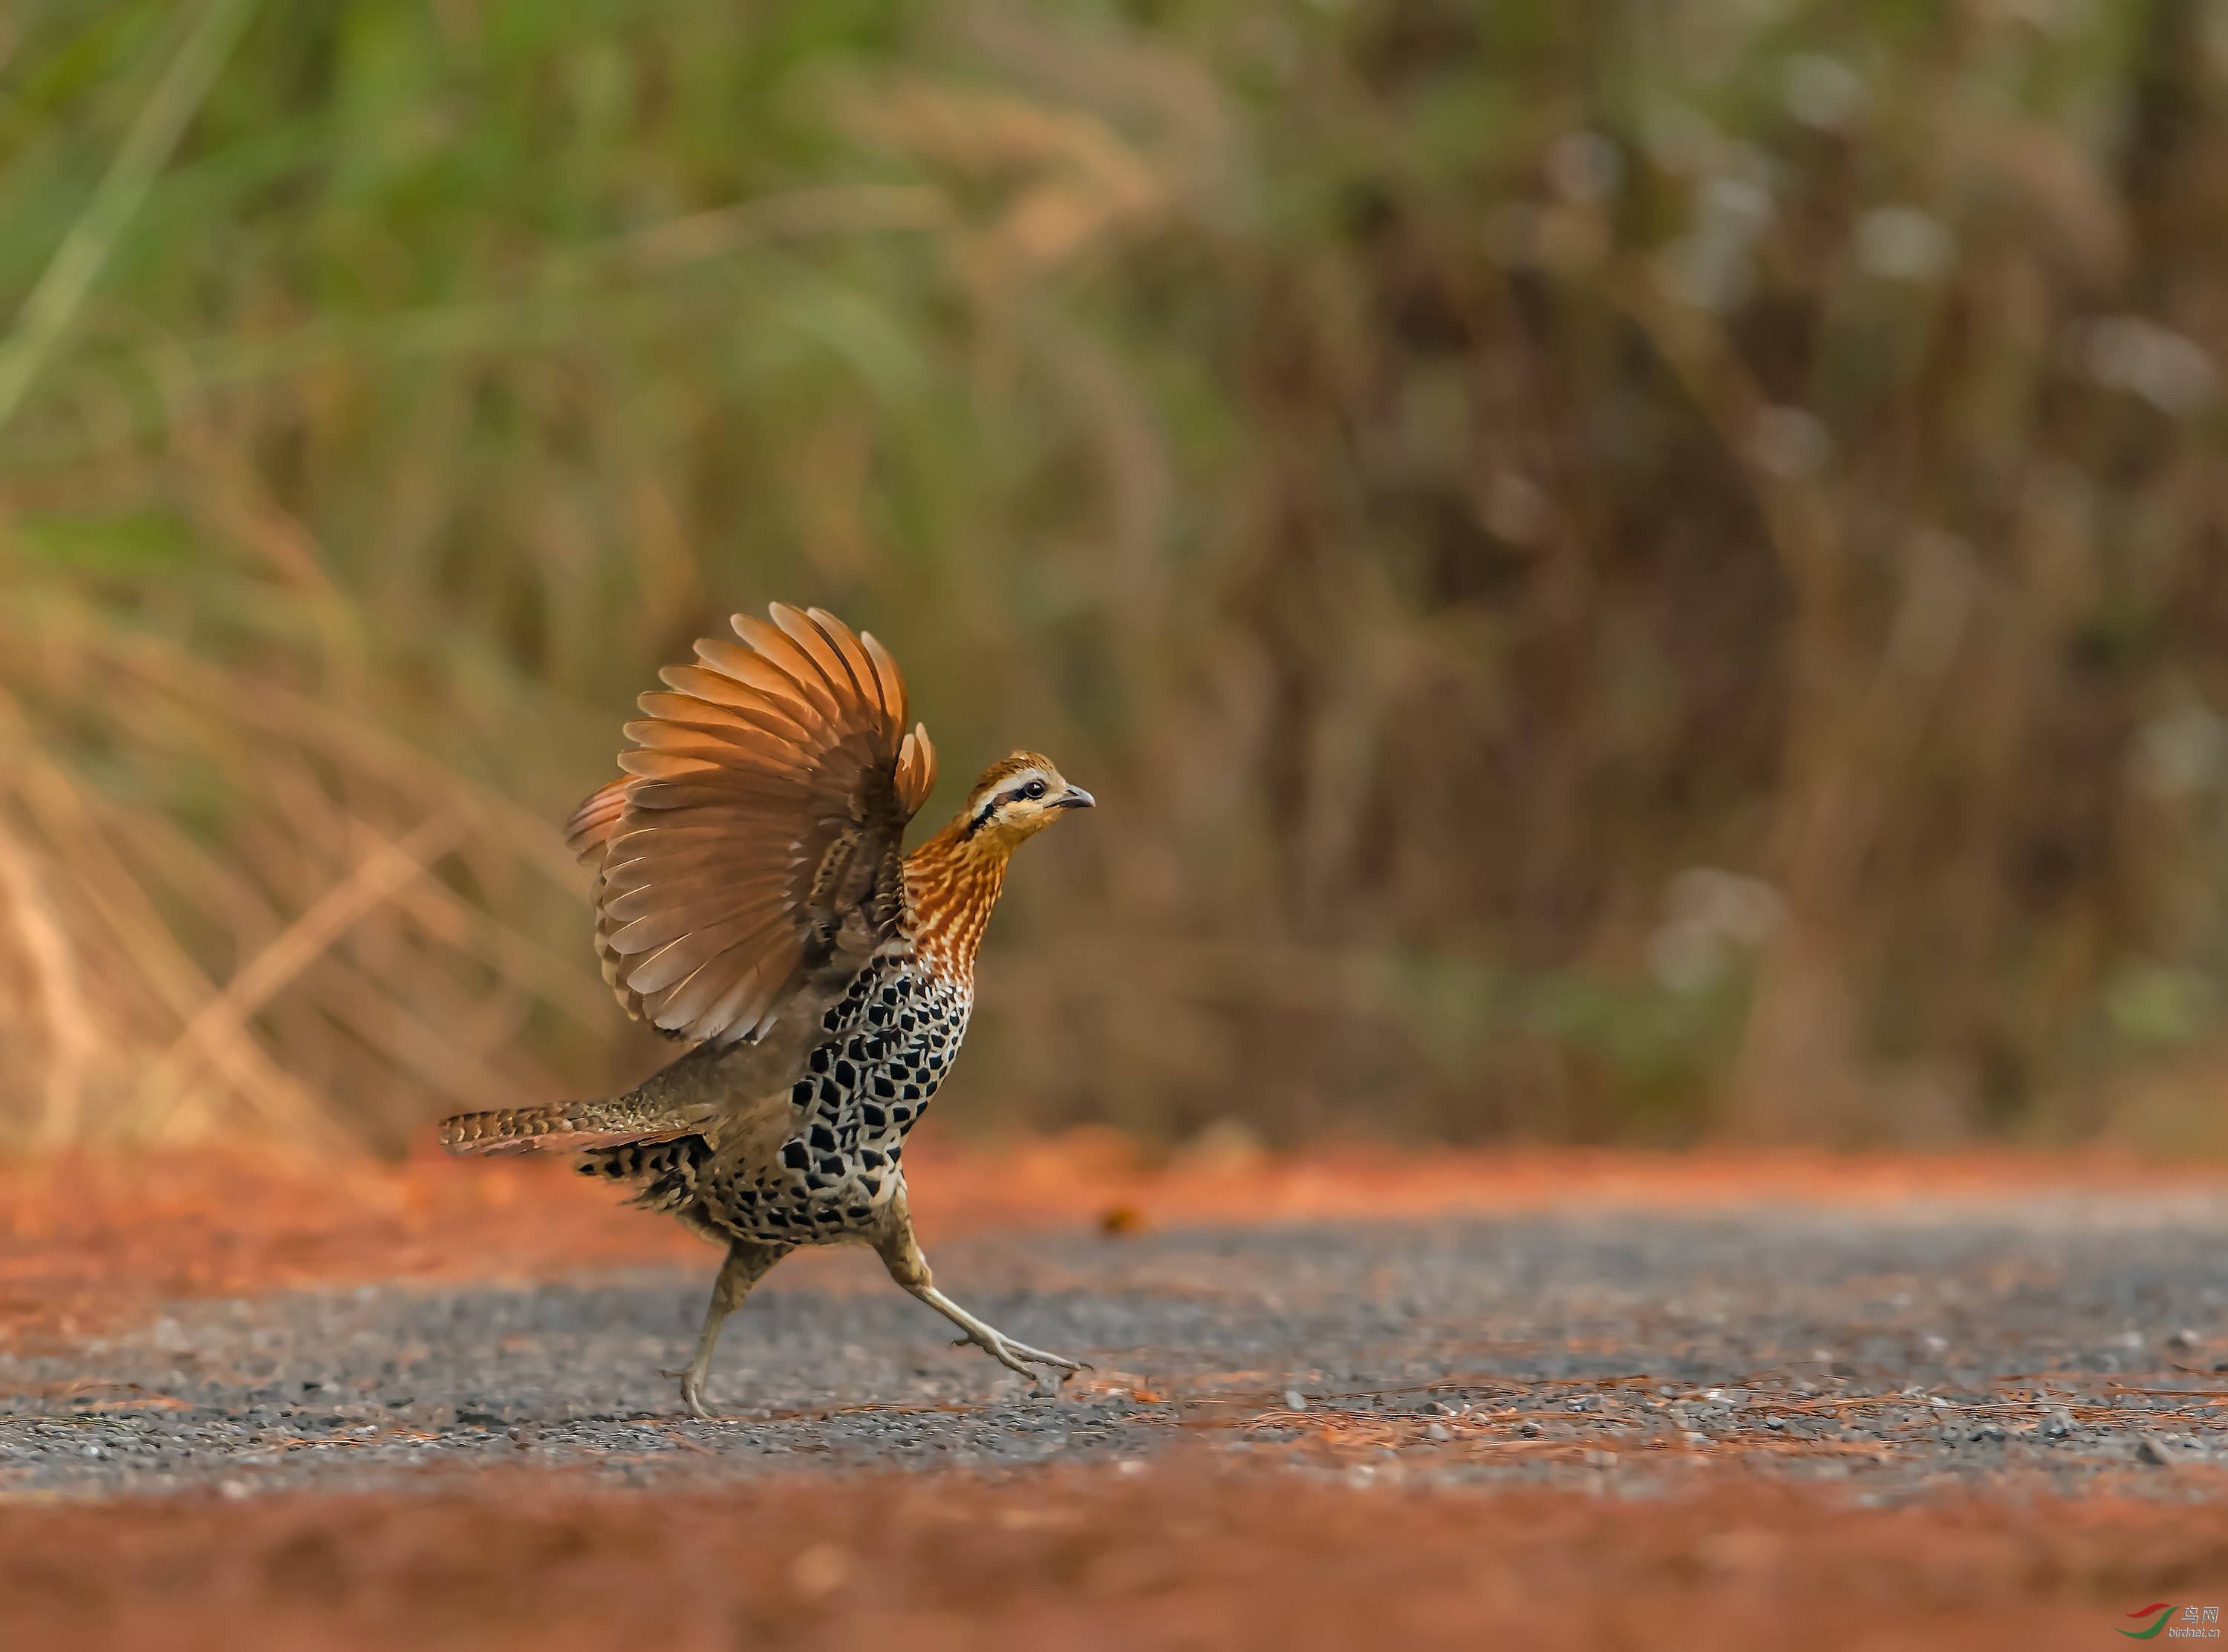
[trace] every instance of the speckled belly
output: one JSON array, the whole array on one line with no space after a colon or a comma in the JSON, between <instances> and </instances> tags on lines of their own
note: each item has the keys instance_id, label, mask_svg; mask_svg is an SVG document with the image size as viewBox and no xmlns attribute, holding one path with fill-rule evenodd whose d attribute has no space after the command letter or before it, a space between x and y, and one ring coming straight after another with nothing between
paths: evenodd
<instances>
[{"instance_id":1,"label":"speckled belly","mask_svg":"<svg viewBox=\"0 0 2228 1652\"><path fill-rule=\"evenodd\" d=\"M964 1038L972 1004L967 988L929 974L910 954L891 954L872 961L823 1020L829 1036L812 1053L791 1095L791 1131L775 1163L720 1176L699 1195L704 1213L722 1229L743 1236L805 1244L833 1237L867 1224L901 1186L902 1141L938 1088Z\"/></svg>"}]
</instances>

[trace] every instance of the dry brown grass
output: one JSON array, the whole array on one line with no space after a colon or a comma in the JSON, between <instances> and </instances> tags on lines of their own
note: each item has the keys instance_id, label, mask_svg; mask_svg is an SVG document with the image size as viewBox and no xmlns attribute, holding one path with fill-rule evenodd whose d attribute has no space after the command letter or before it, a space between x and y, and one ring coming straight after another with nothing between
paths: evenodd
<instances>
[{"instance_id":1,"label":"dry brown grass","mask_svg":"<svg viewBox=\"0 0 2228 1652\"><path fill-rule=\"evenodd\" d=\"M1000 924L959 1107L979 1123L1104 1120L1176 1138L1229 1115L1282 1138L1364 1122L1387 1132L1685 1142L1717 1130L1839 1142L2084 1136L2124 1115L2159 1146L2205 1136L2227 977L2218 845L2228 762L2218 202L2228 152L2218 41L2196 0L2100 7L1328 4L1274 16L1226 0L1142 9L654 4L617 16L586 0L371 0L323 10L102 0L24 7L0 34L0 1143L192 1141L263 1135L394 1147L439 1111L611 1085L655 1059L602 1003L551 821L601 778L630 696L733 607L816 599L885 636L957 774L1020 743L1052 750L1109 806L1024 867Z\"/></svg>"}]
</instances>

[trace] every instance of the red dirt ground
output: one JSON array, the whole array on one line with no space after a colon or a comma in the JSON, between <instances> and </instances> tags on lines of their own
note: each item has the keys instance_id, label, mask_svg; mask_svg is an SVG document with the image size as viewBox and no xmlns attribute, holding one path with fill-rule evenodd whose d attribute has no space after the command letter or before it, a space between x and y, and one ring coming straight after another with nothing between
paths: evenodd
<instances>
[{"instance_id":1,"label":"red dirt ground","mask_svg":"<svg viewBox=\"0 0 2228 1652\"><path fill-rule=\"evenodd\" d=\"M624 1645L682 1652L752 1647L943 1649L1314 1649L1553 1647L1678 1652L1773 1647L1873 1652L1927 1647L2050 1652L2116 1645L2130 1611L2151 1604L2228 1605L2228 1508L2101 1498L1862 1508L1764 1482L1722 1488L1688 1500L1626 1502L1565 1492L1428 1496L1211 1470L1178 1459L1130 1477L1105 1469L1039 1471L994 1482L966 1477L776 1478L654 1493L595 1491L560 1475L510 1470L421 1494L0 1508L0 1597L11 1648L144 1652L464 1648L560 1652Z\"/></svg>"},{"instance_id":2,"label":"red dirt ground","mask_svg":"<svg viewBox=\"0 0 2228 1652\"><path fill-rule=\"evenodd\" d=\"M0 1349L31 1339L70 1339L144 1318L160 1300L394 1279L540 1279L593 1269L707 1260L706 1247L669 1220L626 1209L609 1190L551 1160L418 1158L400 1164L208 1152L144 1158L0 1162ZM1537 1209L1544 1206L1691 1206L1772 1200L1816 1205L2036 1191L2228 1190L2228 1165L2170 1166L2093 1155L1834 1156L1802 1152L1661 1156L1541 1150L1398 1156L1355 1147L1278 1159L1145 1166L1132 1146L1109 1132L1085 1131L994 1151L963 1150L925 1138L909 1157L913 1202L925 1243L964 1229L1404 1216Z\"/></svg>"},{"instance_id":3,"label":"red dirt ground","mask_svg":"<svg viewBox=\"0 0 2228 1652\"><path fill-rule=\"evenodd\" d=\"M2228 1607L2228 1486L2191 1470L2154 1496L1971 1497L1955 1489L1899 1509L1857 1506L1846 1489L1796 1485L1728 1468L1693 1491L1637 1502L1565 1491L1437 1492L1269 1467L1235 1471L1188 1447L1136 1475L1072 1466L989 1480L963 1474L669 1482L658 1491L617 1490L563 1469L428 1475L419 1492L68 1502L0 1497L0 1648L46 1649L518 1649L802 1647L1317 1648L1553 1646L1610 1649L2071 1649L2117 1645L2130 1611L2154 1603ZM707 1259L700 1242L553 1164L423 1160L396 1166L205 1155L0 1167L0 1347L60 1344L146 1317L161 1299L384 1279L547 1277L590 1268ZM1144 1167L1118 1141L1083 1134L993 1154L924 1144L910 1168L928 1238L984 1226L1141 1225L1609 1205L1694 1206L1781 1199L1811 1204L2065 1190L2220 1190L2228 1172L2084 1158L1833 1158L1798 1154L1663 1158L1542 1152L1396 1158L1352 1150L1286 1160Z\"/></svg>"}]
</instances>

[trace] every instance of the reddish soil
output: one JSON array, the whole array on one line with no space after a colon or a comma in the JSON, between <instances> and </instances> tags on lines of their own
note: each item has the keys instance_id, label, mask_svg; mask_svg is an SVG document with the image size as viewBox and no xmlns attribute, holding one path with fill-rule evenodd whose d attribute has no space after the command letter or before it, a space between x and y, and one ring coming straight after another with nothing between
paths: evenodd
<instances>
[{"instance_id":1,"label":"reddish soil","mask_svg":"<svg viewBox=\"0 0 2228 1652\"><path fill-rule=\"evenodd\" d=\"M557 1476L513 1470L408 1496L362 1495L0 1508L0 1593L12 1648L79 1649L447 1648L569 1649L631 1645L675 1652L744 1647L1049 1648L1341 1649L1526 1646L1618 1649L2077 1649L2108 1647L2147 1604L2228 1605L2228 1508L2104 1498L1864 1508L1759 1481L1674 1502L1627 1502L1566 1492L1425 1496L1281 1477L1221 1475L1176 1460L1130 1477L1104 1469L1031 1472L997 1482L967 1477L770 1478L656 1493L598 1491Z\"/></svg>"},{"instance_id":2,"label":"reddish soil","mask_svg":"<svg viewBox=\"0 0 2228 1652\"><path fill-rule=\"evenodd\" d=\"M432 1155L400 1164L271 1154L202 1152L157 1158L0 1162L0 1347L85 1336L144 1319L159 1301L371 1281L551 1278L592 1269L706 1260L705 1247L669 1220L626 1209L606 1185L576 1177L561 1160L458 1160ZM1393 1217L1536 1209L1546 1206L1687 1206L1777 1201L1813 1205L2032 1192L2228 1189L2228 1165L2162 1166L2121 1156L1978 1154L1935 1157L1710 1152L1678 1156L1529 1150L1404 1155L1355 1147L1286 1158L1146 1164L1134 1145L1109 1132L1089 1131L994 1151L962 1150L924 1134L908 1158L914 1206L925 1241L971 1228L1100 1224L1116 1231L1162 1224Z\"/></svg>"},{"instance_id":3,"label":"reddish soil","mask_svg":"<svg viewBox=\"0 0 2228 1652\"><path fill-rule=\"evenodd\" d=\"M1180 1450L1137 1474L1079 1465L1006 1476L682 1475L656 1490L617 1490L568 1469L428 1471L415 1492L0 1501L0 1645L30 1649L479 1648L982 1647L1330 1648L1527 1645L1614 1648L2084 1648L2113 1645L2148 1604L2228 1607L2228 1483L2201 1468L2069 1502L2016 1485L1983 1500L1951 1486L1903 1508L1860 1507L1847 1486L1789 1484L1727 1462L1693 1490L1637 1501L1563 1490L1426 1491L1334 1467L1298 1474L1284 1455L1243 1470ZM0 1346L66 1343L147 1317L161 1299L399 1279L534 1278L705 1256L699 1242L550 1163L426 1160L394 1166L202 1154L166 1159L0 1165ZM1118 1141L1091 1133L992 1153L924 1145L912 1168L929 1238L975 1228L1386 1216L1579 1205L1878 1202L1914 1197L2228 1187L2225 1173L2082 1158L1831 1158L1806 1155L1663 1158L1537 1152L1394 1158L1355 1150L1282 1160L1145 1165Z\"/></svg>"}]
</instances>

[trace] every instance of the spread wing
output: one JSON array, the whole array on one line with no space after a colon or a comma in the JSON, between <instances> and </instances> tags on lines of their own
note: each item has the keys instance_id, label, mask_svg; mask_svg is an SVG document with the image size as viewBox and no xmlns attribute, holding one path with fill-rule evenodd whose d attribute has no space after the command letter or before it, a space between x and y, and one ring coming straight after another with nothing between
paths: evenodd
<instances>
[{"instance_id":1,"label":"spread wing","mask_svg":"<svg viewBox=\"0 0 2228 1652\"><path fill-rule=\"evenodd\" d=\"M606 978L630 1013L677 1037L729 1043L759 1037L776 1023L792 992L842 948L870 947L889 934L900 913L901 837L933 784L936 758L923 726L906 731L908 699L894 661L871 635L856 635L830 614L773 604L771 624L739 615L731 622L740 641L700 640L694 661L660 673L667 688L639 698L644 718L624 726L633 747L618 757L624 774L587 798L567 825L568 844L598 870L596 943Z\"/></svg>"}]
</instances>

